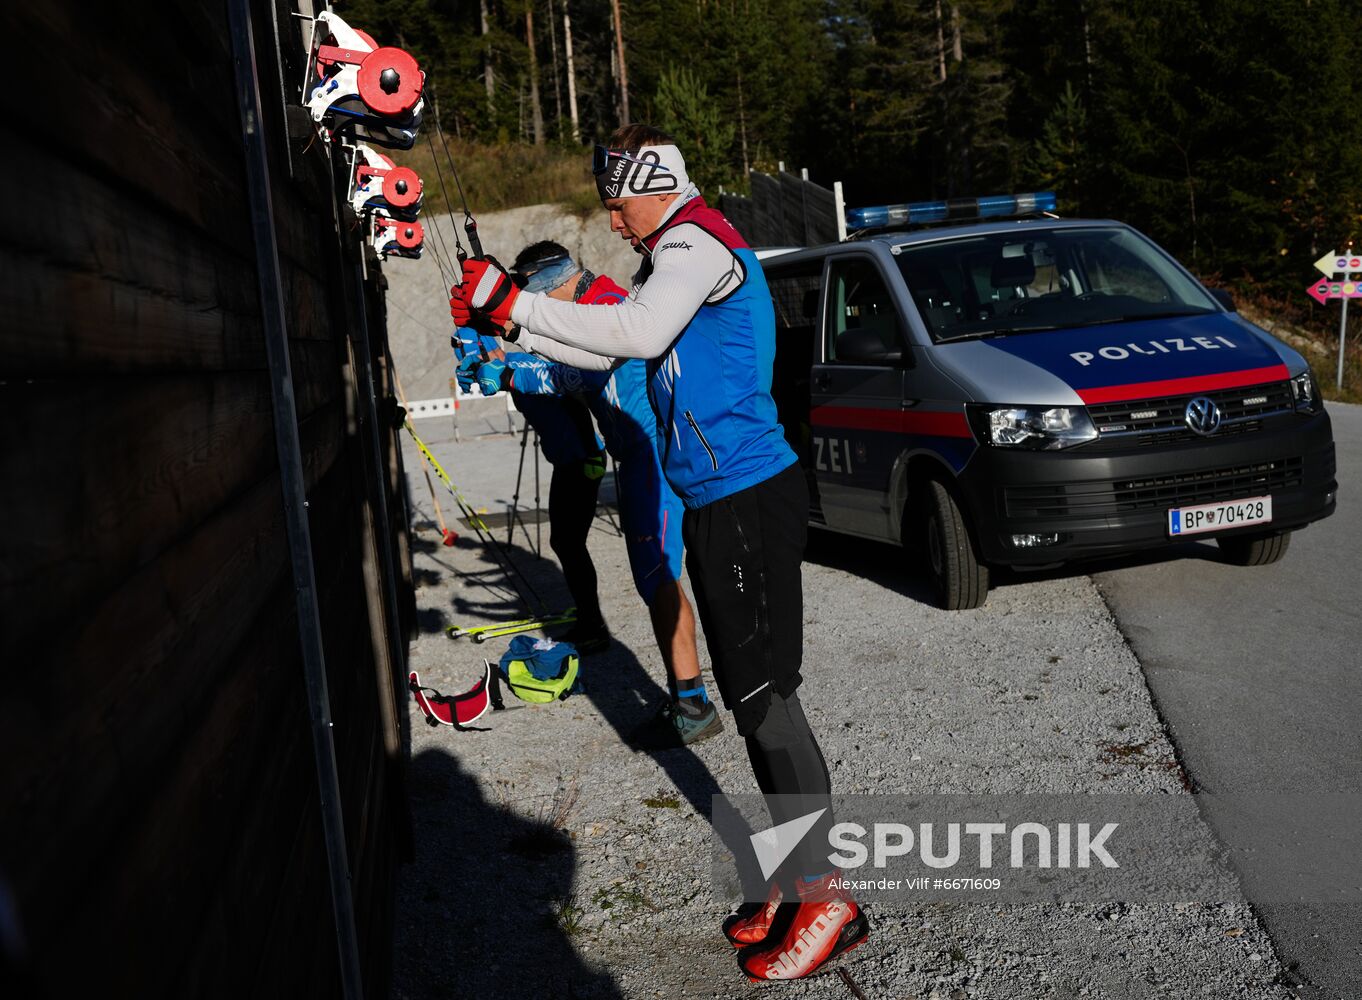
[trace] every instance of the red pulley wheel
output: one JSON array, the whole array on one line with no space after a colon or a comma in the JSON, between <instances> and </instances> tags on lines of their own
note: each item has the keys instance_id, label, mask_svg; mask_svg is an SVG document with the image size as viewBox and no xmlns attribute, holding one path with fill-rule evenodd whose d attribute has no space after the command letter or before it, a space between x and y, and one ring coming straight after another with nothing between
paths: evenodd
<instances>
[{"instance_id":1,"label":"red pulley wheel","mask_svg":"<svg viewBox=\"0 0 1362 1000\"><path fill-rule=\"evenodd\" d=\"M392 169L383 177L382 192L387 204L397 208L404 208L417 204L422 196L422 181L415 171L407 167L397 167Z\"/></svg>"},{"instance_id":2,"label":"red pulley wheel","mask_svg":"<svg viewBox=\"0 0 1362 1000\"><path fill-rule=\"evenodd\" d=\"M394 231L398 245L406 249L413 249L420 246L423 242L423 228L419 222L395 222Z\"/></svg>"},{"instance_id":3,"label":"red pulley wheel","mask_svg":"<svg viewBox=\"0 0 1362 1000\"><path fill-rule=\"evenodd\" d=\"M378 114L394 116L406 114L414 108L420 99L423 86L423 76L415 59L404 50L394 47L381 47L367 55L360 65L357 76L359 95L366 105Z\"/></svg>"}]
</instances>

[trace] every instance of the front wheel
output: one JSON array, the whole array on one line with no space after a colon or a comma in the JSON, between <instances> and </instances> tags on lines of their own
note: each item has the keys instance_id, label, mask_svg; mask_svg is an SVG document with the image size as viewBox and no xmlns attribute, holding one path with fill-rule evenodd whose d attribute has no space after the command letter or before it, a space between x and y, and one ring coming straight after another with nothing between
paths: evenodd
<instances>
[{"instance_id":1,"label":"front wheel","mask_svg":"<svg viewBox=\"0 0 1362 1000\"><path fill-rule=\"evenodd\" d=\"M1255 566L1271 564L1280 560L1287 552L1291 536L1291 531L1276 531L1259 534L1224 536L1216 539L1219 548L1229 562L1243 566Z\"/></svg>"},{"instance_id":2,"label":"front wheel","mask_svg":"<svg viewBox=\"0 0 1362 1000\"><path fill-rule=\"evenodd\" d=\"M989 584L989 569L979 558L963 513L949 489L938 480L930 480L925 485L919 525L927 570L940 606L947 610L965 610L981 607L986 600Z\"/></svg>"}]
</instances>

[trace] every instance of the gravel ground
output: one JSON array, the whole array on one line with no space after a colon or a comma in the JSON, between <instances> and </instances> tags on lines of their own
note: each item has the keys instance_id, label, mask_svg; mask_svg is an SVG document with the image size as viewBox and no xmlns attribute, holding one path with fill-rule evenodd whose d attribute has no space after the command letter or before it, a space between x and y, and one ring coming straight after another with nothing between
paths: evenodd
<instances>
[{"instance_id":1,"label":"gravel ground","mask_svg":"<svg viewBox=\"0 0 1362 1000\"><path fill-rule=\"evenodd\" d=\"M718 928L728 909L710 890L709 795L756 791L741 742L732 729L690 751L634 754L620 738L651 715L666 695L662 667L629 576L622 541L602 514L590 538L605 612L618 641L583 666L588 693L548 706L528 706L508 696L508 711L485 715L478 733L428 728L412 703L412 781L417 858L399 885L394 996L406 1000L453 997L738 997L752 994ZM804 706L827 754L836 792L1182 792L1181 773L1149 697L1139 665L1089 578L1004 580L981 610L959 614L936 611L894 549L814 532L805 567L806 622ZM1247 904L1041 905L933 904L868 907L873 937L841 962L866 998L1173 997L1290 997L1270 942ZM455 548L440 547L415 448L405 454L413 501L422 632L411 659L426 683L448 692L469 688L480 672L480 650L499 657L506 640L480 647L445 639L442 627L514 617L501 573L468 532ZM504 432L505 412L499 401L465 405L460 444L443 418L424 421L417 427L471 501L493 513L504 510L514 489L519 441ZM553 607L567 602L544 526L545 560L534 557L526 533L517 534L516 558ZM791 997L852 997L842 978L829 974L799 983L763 986Z\"/></svg>"}]
</instances>

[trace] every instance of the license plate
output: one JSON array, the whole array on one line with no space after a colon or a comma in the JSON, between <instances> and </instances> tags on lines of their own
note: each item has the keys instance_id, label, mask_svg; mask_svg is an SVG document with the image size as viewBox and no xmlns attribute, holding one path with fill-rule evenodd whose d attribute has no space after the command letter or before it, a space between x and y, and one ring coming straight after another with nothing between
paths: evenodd
<instances>
[{"instance_id":1,"label":"license plate","mask_svg":"<svg viewBox=\"0 0 1362 1000\"><path fill-rule=\"evenodd\" d=\"M1271 522L1272 518L1272 497L1264 496L1172 509L1168 511L1168 527L1171 537Z\"/></svg>"}]
</instances>

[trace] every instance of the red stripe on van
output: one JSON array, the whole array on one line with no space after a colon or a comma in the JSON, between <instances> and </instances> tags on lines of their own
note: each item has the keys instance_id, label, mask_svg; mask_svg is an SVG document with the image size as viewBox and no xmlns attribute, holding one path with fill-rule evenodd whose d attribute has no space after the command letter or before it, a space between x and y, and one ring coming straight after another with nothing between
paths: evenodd
<instances>
[{"instance_id":1,"label":"red stripe on van","mask_svg":"<svg viewBox=\"0 0 1362 1000\"><path fill-rule=\"evenodd\" d=\"M1161 380L1076 390L1080 398L1086 403L1095 404L1217 390L1287 379L1288 371L1285 365L1277 365L1226 373Z\"/></svg>"},{"instance_id":2,"label":"red stripe on van","mask_svg":"<svg viewBox=\"0 0 1362 1000\"><path fill-rule=\"evenodd\" d=\"M820 426L967 438L972 436L964 414L960 412L897 410L833 406L818 406L811 410L811 423Z\"/></svg>"}]
</instances>

